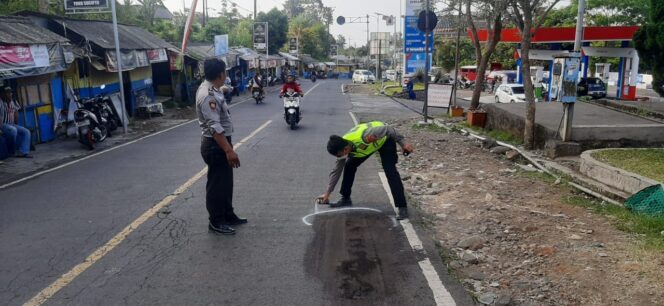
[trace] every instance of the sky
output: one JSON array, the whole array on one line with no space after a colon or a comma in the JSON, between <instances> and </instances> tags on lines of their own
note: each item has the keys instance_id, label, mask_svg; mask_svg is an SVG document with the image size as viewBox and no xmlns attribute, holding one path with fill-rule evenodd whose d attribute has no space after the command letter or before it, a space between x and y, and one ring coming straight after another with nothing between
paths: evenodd
<instances>
[{"instance_id":1,"label":"sky","mask_svg":"<svg viewBox=\"0 0 664 306\"><path fill-rule=\"evenodd\" d=\"M376 32L376 13L387 15L399 16L403 0L323 0L324 5L334 8L334 24L330 26L330 31L335 37L339 34L345 36L350 46L356 45L359 46L366 44L367 37L366 30L366 23L357 23L351 24L347 23L341 26L335 23L338 16L345 16L348 23L350 17L358 17L370 14L370 32ZM257 11L268 11L275 7L282 10L284 1L278 0L257 0ZM189 8L193 0L162 0L168 9L174 12L183 10L183 2ZM253 14L253 0L231 0L238 5L238 9L242 15ZM208 0L208 15L215 16L221 9L221 1ZM380 31L385 31L394 32L394 26L387 27L381 18ZM198 0L197 11L202 11L202 0ZM397 22L397 31L399 31L399 25Z\"/></svg>"}]
</instances>

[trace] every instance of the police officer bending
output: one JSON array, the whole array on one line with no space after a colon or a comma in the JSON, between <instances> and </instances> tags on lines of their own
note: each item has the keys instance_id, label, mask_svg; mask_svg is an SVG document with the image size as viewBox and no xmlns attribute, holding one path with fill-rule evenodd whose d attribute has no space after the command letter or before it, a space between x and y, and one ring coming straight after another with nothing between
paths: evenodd
<instances>
[{"instance_id":1,"label":"police officer bending","mask_svg":"<svg viewBox=\"0 0 664 306\"><path fill-rule=\"evenodd\" d=\"M398 209L397 220L408 219L407 205L402 182L396 166L398 159L396 144L400 145L404 153L411 153L414 149L412 145L404 142L404 137L393 128L380 121L358 124L342 137L335 135L331 135L327 145L328 152L338 158L335 167L331 172L327 191L317 199L321 204L329 203L329 197L343 172L343 178L340 192L342 197L337 203L331 203L329 207L352 206L351 191L357 168L375 152L379 152L382 164L395 204Z\"/></svg>"},{"instance_id":2,"label":"police officer bending","mask_svg":"<svg viewBox=\"0 0 664 306\"><path fill-rule=\"evenodd\" d=\"M231 235L236 231L230 226L248 223L246 219L240 218L234 213L232 204L233 192L233 168L240 168L240 160L232 145L232 139L233 127L228 106L224 99L220 88L224 85L226 77L226 65L222 60L215 58L205 59L204 66L205 80L197 90L196 99L196 108L200 126L202 130L201 153L203 160L208 166L206 190L206 207L209 214L209 230L216 233Z\"/></svg>"}]
</instances>

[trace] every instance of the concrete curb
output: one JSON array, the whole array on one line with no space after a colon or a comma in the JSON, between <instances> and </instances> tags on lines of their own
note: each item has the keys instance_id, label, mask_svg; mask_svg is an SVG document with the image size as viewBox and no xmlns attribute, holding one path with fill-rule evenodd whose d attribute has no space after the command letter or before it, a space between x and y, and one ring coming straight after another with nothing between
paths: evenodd
<instances>
[{"instance_id":1,"label":"concrete curb","mask_svg":"<svg viewBox=\"0 0 664 306\"><path fill-rule=\"evenodd\" d=\"M585 175L609 186L625 192L632 195L649 186L660 184L662 183L646 177L618 168L612 166L597 160L592 157L592 153L607 150L627 150L625 149L599 149L597 150L589 150L582 153L580 157L580 172Z\"/></svg>"}]
</instances>

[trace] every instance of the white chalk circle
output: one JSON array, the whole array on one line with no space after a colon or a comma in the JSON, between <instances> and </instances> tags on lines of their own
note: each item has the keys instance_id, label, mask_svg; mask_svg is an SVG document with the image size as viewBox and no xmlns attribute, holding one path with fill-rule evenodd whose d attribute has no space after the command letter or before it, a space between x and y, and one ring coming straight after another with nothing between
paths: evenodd
<instances>
[{"instance_id":1,"label":"white chalk circle","mask_svg":"<svg viewBox=\"0 0 664 306\"><path fill-rule=\"evenodd\" d=\"M359 210L370 211L374 212L383 213L383 211L377 209L365 207L346 207L348 208L331 209L322 211L318 211L311 214L307 215L302 218L302 222L307 225L310 226L313 224L307 220L314 216L322 214L326 214L340 212L354 210Z\"/></svg>"}]
</instances>

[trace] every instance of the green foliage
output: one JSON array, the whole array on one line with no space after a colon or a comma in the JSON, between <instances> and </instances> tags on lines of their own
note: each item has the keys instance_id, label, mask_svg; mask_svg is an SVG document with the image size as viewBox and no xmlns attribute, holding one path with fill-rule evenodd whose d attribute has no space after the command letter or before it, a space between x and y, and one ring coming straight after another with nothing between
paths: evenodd
<instances>
[{"instance_id":1,"label":"green foliage","mask_svg":"<svg viewBox=\"0 0 664 306\"><path fill-rule=\"evenodd\" d=\"M448 40L442 40L440 41L436 41L436 49L434 57L435 65L441 67L447 71L453 71L455 62L454 58L456 50L456 41ZM460 44L459 57L461 61L460 66L465 65L470 65L475 63L475 54L474 47L469 39L461 39Z\"/></svg>"},{"instance_id":2,"label":"green foliage","mask_svg":"<svg viewBox=\"0 0 664 306\"><path fill-rule=\"evenodd\" d=\"M650 5L648 0L588 0L586 4L586 15L585 19L586 25L598 26L621 25L640 25L644 23L647 18ZM552 10L543 25L545 27L574 27L576 24L576 19L578 12L578 0L574 0L568 6Z\"/></svg>"},{"instance_id":3,"label":"green foliage","mask_svg":"<svg viewBox=\"0 0 664 306\"><path fill-rule=\"evenodd\" d=\"M256 22L268 22L268 47L270 54L276 54L287 41L287 36L289 24L287 15L283 12L275 8L274 8L267 13L262 12L257 15Z\"/></svg>"},{"instance_id":4,"label":"green foliage","mask_svg":"<svg viewBox=\"0 0 664 306\"><path fill-rule=\"evenodd\" d=\"M514 53L516 52L515 45L511 44L503 43L502 42L497 44L496 49L492 55L490 59L490 63L501 63L504 70L512 70L516 69L516 59L514 59Z\"/></svg>"},{"instance_id":5,"label":"green foliage","mask_svg":"<svg viewBox=\"0 0 664 306\"><path fill-rule=\"evenodd\" d=\"M327 33L327 27L322 23L304 15L300 15L292 19L289 24L289 36L294 37L298 37L300 53L309 54L313 57L319 59L327 58L331 38Z\"/></svg>"},{"instance_id":6,"label":"green foliage","mask_svg":"<svg viewBox=\"0 0 664 306\"><path fill-rule=\"evenodd\" d=\"M634 38L634 43L644 64L649 65L653 76L653 90L657 92L660 96L664 96L664 56L662 56L664 53L664 3L660 0L650 0L651 8L648 20L636 34Z\"/></svg>"},{"instance_id":7,"label":"green foliage","mask_svg":"<svg viewBox=\"0 0 664 306\"><path fill-rule=\"evenodd\" d=\"M253 37L253 21L250 19L243 19L234 27L232 29L229 34L229 44L232 46L240 46L251 47L253 42L252 43Z\"/></svg>"}]
</instances>

